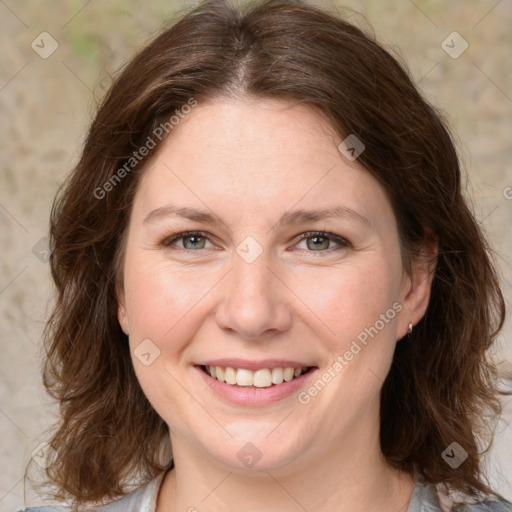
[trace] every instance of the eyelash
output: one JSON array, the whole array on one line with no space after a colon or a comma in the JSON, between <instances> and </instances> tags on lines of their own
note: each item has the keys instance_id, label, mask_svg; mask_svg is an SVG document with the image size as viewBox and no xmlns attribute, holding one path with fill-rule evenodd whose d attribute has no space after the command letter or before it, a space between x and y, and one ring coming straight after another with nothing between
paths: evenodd
<instances>
[{"instance_id":1,"label":"eyelash","mask_svg":"<svg viewBox=\"0 0 512 512\"><path fill-rule=\"evenodd\" d=\"M315 237L326 238L340 245L337 247L319 251L307 250L305 252L316 253L331 253L331 252L352 247L352 244L346 239L332 233L321 231L316 231L312 232L307 232L300 235L297 244L306 239ZM197 231L186 231L167 237L161 242L160 247L167 248L173 245L178 240L196 236L209 239L207 232ZM197 250L182 248L177 248L172 250L178 250L188 252L198 252L205 249L197 249Z\"/></svg>"}]
</instances>

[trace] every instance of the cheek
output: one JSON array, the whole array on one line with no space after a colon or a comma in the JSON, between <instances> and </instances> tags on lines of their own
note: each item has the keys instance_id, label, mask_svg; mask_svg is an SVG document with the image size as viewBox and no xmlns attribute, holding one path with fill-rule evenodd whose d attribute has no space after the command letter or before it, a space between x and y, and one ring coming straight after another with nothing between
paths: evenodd
<instances>
[{"instance_id":1,"label":"cheek","mask_svg":"<svg viewBox=\"0 0 512 512\"><path fill-rule=\"evenodd\" d=\"M190 400L179 383L183 381L183 375L176 375L175 371L185 354L190 340L201 324L199 316L203 313L201 299L215 284L213 277L196 272L177 271L165 262L151 262L149 257L140 252L126 257L125 268L125 282L126 302L130 323L130 346L135 373L144 393L154 408L171 428L175 427L176 418L174 412L183 408L190 407ZM147 362L142 356L145 352L150 354Z\"/></svg>"},{"instance_id":2,"label":"cheek","mask_svg":"<svg viewBox=\"0 0 512 512\"><path fill-rule=\"evenodd\" d=\"M179 354L186 345L185 341L191 336L191 329L197 329L200 325L200 317L207 301L208 293L214 289L219 277L215 272L202 272L192 268L176 267L165 261L152 262L150 257L141 252L126 258L125 280L126 301L131 331L134 336L133 344L138 343L143 339L148 338L152 340L163 350L169 351L168 339L173 339L171 352Z\"/></svg>"},{"instance_id":3,"label":"cheek","mask_svg":"<svg viewBox=\"0 0 512 512\"><path fill-rule=\"evenodd\" d=\"M321 409L326 407L330 412L322 416L326 430L336 432L340 430L340 420L350 422L359 417L377 398L391 364L396 344L396 317L402 306L397 302L400 283L398 268L389 264L387 258L373 258L341 266L335 271L330 269L322 276L317 274L314 280L300 280L298 295L308 297L307 306L314 313L315 323L321 331L317 332L329 354L318 377L323 383L313 383L311 387L305 390L306 396L302 395L303 400L309 399Z\"/></svg>"},{"instance_id":4,"label":"cheek","mask_svg":"<svg viewBox=\"0 0 512 512\"><path fill-rule=\"evenodd\" d=\"M397 301L400 284L397 269L390 266L387 259L371 257L347 262L339 267L326 269L323 273L318 271L299 277L294 287L313 317L331 351L337 354L342 353L358 335L376 324L380 334L390 337L397 311L391 307ZM381 315L385 315L387 322L382 322Z\"/></svg>"}]
</instances>

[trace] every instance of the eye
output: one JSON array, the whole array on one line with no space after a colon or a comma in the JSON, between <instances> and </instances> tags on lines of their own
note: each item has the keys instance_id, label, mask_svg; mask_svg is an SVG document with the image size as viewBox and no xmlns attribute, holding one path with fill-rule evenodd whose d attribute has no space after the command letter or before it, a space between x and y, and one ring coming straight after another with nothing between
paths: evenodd
<instances>
[{"instance_id":1,"label":"eye","mask_svg":"<svg viewBox=\"0 0 512 512\"><path fill-rule=\"evenodd\" d=\"M344 248L350 247L350 242L343 238L331 233L321 232L310 232L300 235L300 244L304 241L306 242L306 246L309 252L326 252L330 249L338 250ZM330 247L334 241L338 246L334 248Z\"/></svg>"},{"instance_id":2,"label":"eye","mask_svg":"<svg viewBox=\"0 0 512 512\"><path fill-rule=\"evenodd\" d=\"M179 245L175 242L182 241L182 246L178 249L188 250L195 251L193 250L206 249L205 245L208 238L204 232L195 231L193 232L183 232L171 237L164 240L161 245L164 247L167 247L173 245Z\"/></svg>"},{"instance_id":3,"label":"eye","mask_svg":"<svg viewBox=\"0 0 512 512\"><path fill-rule=\"evenodd\" d=\"M307 232L298 236L299 241L297 245L305 241L307 252L329 252L332 250L340 250L351 246L349 241L337 235L325 232ZM211 243L207 233L199 231L189 231L180 233L164 239L160 245L165 248L172 246L179 250L190 251L194 252L199 250L212 248L214 246L209 247L205 244ZM338 247L331 247L334 243Z\"/></svg>"}]
</instances>

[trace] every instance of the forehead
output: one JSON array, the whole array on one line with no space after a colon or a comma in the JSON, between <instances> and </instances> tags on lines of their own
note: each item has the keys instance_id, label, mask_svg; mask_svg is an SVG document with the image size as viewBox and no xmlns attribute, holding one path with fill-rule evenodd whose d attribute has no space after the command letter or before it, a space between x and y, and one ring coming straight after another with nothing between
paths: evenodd
<instances>
[{"instance_id":1,"label":"forehead","mask_svg":"<svg viewBox=\"0 0 512 512\"><path fill-rule=\"evenodd\" d=\"M308 106L289 101L219 99L203 104L199 104L176 125L154 159L143 174L136 199L143 212L177 199L202 209L212 204L219 208L234 210L238 214L264 214L274 208L290 209L295 205L301 208L342 205L365 215L369 214L369 205L390 207L382 188L372 175L356 162L350 162L339 153L338 146L342 139L322 115Z\"/></svg>"},{"instance_id":2,"label":"forehead","mask_svg":"<svg viewBox=\"0 0 512 512\"><path fill-rule=\"evenodd\" d=\"M327 165L331 161L333 152L338 157L336 146L338 137L332 128L320 114L306 105L290 101L266 99L262 100L220 98L204 104L199 104L175 126L163 147L162 156L171 157L173 152L179 152L181 156L186 156L190 164L199 163L198 167L206 171L215 164L214 172L231 172L233 176L241 177L240 168L258 167L260 175L268 178L284 169L283 162L288 162L292 165L312 159L318 165Z\"/></svg>"}]
</instances>

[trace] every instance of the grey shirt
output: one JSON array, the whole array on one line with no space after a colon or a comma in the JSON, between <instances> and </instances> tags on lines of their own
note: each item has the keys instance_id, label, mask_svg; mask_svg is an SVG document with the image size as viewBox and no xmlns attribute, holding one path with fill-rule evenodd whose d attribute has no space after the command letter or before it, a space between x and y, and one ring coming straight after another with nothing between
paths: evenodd
<instances>
[{"instance_id":1,"label":"grey shirt","mask_svg":"<svg viewBox=\"0 0 512 512\"><path fill-rule=\"evenodd\" d=\"M164 471L149 483L138 488L121 498L105 505L100 506L95 509L96 512L155 512L157 496L164 476L166 472ZM435 496L432 486L428 485L416 480L412 496L406 512L443 512ZM512 512L512 503L502 500L469 505L460 508L457 512ZM17 512L72 512L71 508L59 506L36 506L34 507L26 507L18 510ZM193 506L189 510L195 510Z\"/></svg>"}]
</instances>

